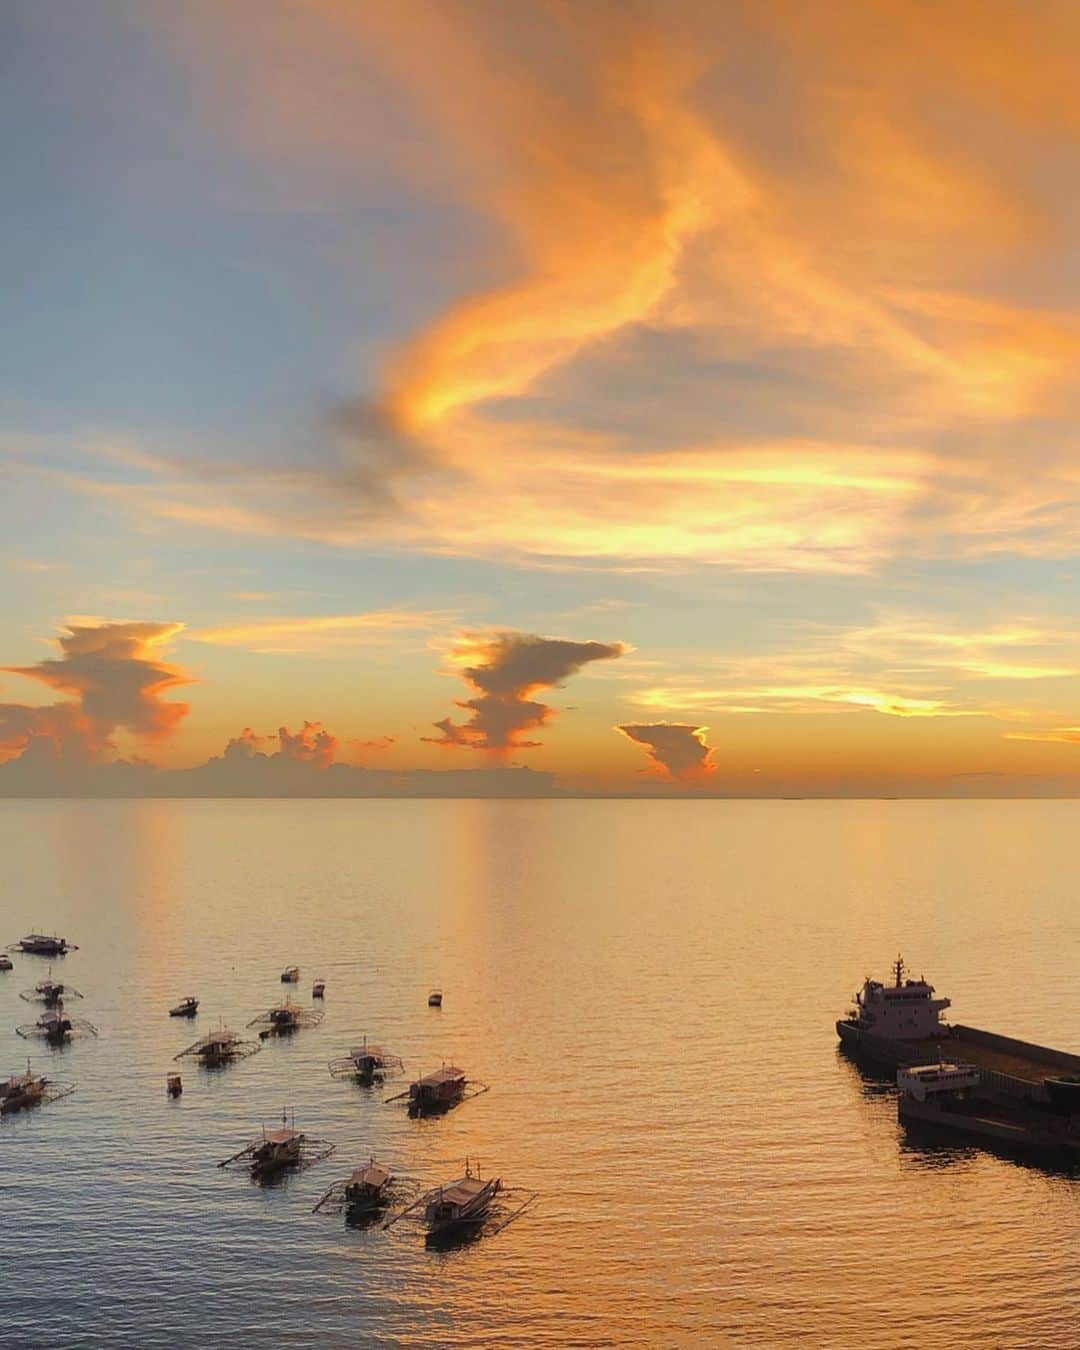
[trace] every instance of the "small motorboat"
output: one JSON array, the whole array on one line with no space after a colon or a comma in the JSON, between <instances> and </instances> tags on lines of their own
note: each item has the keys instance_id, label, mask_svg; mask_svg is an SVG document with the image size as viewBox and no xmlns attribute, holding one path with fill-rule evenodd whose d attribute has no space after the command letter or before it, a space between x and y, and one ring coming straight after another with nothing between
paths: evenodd
<instances>
[{"instance_id":1,"label":"small motorboat","mask_svg":"<svg viewBox=\"0 0 1080 1350\"><path fill-rule=\"evenodd\" d=\"M436 990L429 993L428 1002L428 1007L442 1007L443 996L441 990Z\"/></svg>"},{"instance_id":2,"label":"small motorboat","mask_svg":"<svg viewBox=\"0 0 1080 1350\"><path fill-rule=\"evenodd\" d=\"M300 971L298 966L289 966L282 971L280 978L281 982L286 983L296 983L299 981Z\"/></svg>"},{"instance_id":3,"label":"small motorboat","mask_svg":"<svg viewBox=\"0 0 1080 1350\"><path fill-rule=\"evenodd\" d=\"M199 1001L197 998L189 996L183 999L176 1005L170 1009L169 1014L171 1017L186 1018L192 1018L198 1013Z\"/></svg>"},{"instance_id":4,"label":"small motorboat","mask_svg":"<svg viewBox=\"0 0 1080 1350\"><path fill-rule=\"evenodd\" d=\"M0 953L0 971L7 972L14 969L14 965L9 956L5 953Z\"/></svg>"},{"instance_id":5,"label":"small motorboat","mask_svg":"<svg viewBox=\"0 0 1080 1350\"><path fill-rule=\"evenodd\" d=\"M314 980L312 991L312 998L322 999L325 995L325 981L321 979Z\"/></svg>"},{"instance_id":6,"label":"small motorboat","mask_svg":"<svg viewBox=\"0 0 1080 1350\"><path fill-rule=\"evenodd\" d=\"M167 1075L166 1083L168 1096L172 1098L178 1097L182 1094L183 1088L181 1075L177 1073L171 1073Z\"/></svg>"}]
</instances>

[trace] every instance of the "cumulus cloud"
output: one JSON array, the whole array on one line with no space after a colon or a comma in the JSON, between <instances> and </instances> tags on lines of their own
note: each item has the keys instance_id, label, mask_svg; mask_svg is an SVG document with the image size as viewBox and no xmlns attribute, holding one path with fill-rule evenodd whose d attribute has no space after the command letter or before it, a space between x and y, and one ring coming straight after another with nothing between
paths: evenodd
<instances>
[{"instance_id":1,"label":"cumulus cloud","mask_svg":"<svg viewBox=\"0 0 1080 1350\"><path fill-rule=\"evenodd\" d=\"M628 649L624 643L579 642L515 632L497 632L489 634L464 634L453 648L452 660L476 696L456 703L471 714L466 722L456 723L449 717L435 723L441 735L426 739L442 745L497 751L537 747L540 741L523 739L526 733L541 728L550 720L552 708L532 697L542 690L560 686L589 662L618 658Z\"/></svg>"},{"instance_id":2,"label":"cumulus cloud","mask_svg":"<svg viewBox=\"0 0 1080 1350\"><path fill-rule=\"evenodd\" d=\"M644 724L621 724L615 728L630 740L645 747L650 759L660 772L674 781L686 783L704 780L715 771L715 764L711 761L712 749L706 742L707 727L676 723L661 722Z\"/></svg>"},{"instance_id":3,"label":"cumulus cloud","mask_svg":"<svg viewBox=\"0 0 1080 1350\"><path fill-rule=\"evenodd\" d=\"M169 691L191 683L191 678L182 668L163 659L162 651L183 628L183 624L144 622L89 622L70 625L57 641L61 656L44 659L32 665L4 667L6 673L24 676L68 696L67 700L42 707L23 704L0 704L0 753L13 754L24 750L32 739L42 738L55 746L76 747L89 756L99 756L112 749L112 735L120 729L151 743L169 737L189 711L188 704L164 698Z\"/></svg>"}]
</instances>

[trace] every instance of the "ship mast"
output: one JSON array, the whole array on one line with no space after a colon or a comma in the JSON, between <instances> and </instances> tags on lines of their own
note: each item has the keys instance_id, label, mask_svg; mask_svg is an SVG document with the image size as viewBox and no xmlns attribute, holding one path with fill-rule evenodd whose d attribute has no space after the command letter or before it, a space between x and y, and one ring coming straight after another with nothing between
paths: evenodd
<instances>
[{"instance_id":1,"label":"ship mast","mask_svg":"<svg viewBox=\"0 0 1080 1350\"><path fill-rule=\"evenodd\" d=\"M905 970L902 955L898 954L896 961L893 968L895 976L895 984L898 988L902 986Z\"/></svg>"}]
</instances>

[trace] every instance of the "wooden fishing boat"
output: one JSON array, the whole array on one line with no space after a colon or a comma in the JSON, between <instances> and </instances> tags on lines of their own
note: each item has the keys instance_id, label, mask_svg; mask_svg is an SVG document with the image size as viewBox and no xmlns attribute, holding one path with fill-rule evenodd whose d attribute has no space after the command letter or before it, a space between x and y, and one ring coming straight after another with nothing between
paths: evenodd
<instances>
[{"instance_id":1,"label":"wooden fishing boat","mask_svg":"<svg viewBox=\"0 0 1080 1350\"><path fill-rule=\"evenodd\" d=\"M424 1221L430 1236L438 1236L463 1225L481 1223L487 1215L494 1199L501 1187L501 1180L497 1178L483 1179L473 1172L467 1159L465 1175L440 1187L428 1195L424 1208Z\"/></svg>"},{"instance_id":2,"label":"wooden fishing boat","mask_svg":"<svg viewBox=\"0 0 1080 1350\"><path fill-rule=\"evenodd\" d=\"M259 1033L260 1039L266 1039L270 1037L288 1035L303 1027L313 1027L319 1025L325 1015L322 1010L301 1008L287 1000L281 1004L267 1010L250 1021L247 1026L260 1028Z\"/></svg>"},{"instance_id":3,"label":"wooden fishing boat","mask_svg":"<svg viewBox=\"0 0 1080 1350\"><path fill-rule=\"evenodd\" d=\"M21 991L20 997L26 1002L43 1002L47 1007L55 1007L68 999L80 999L84 996L76 989L52 978L51 966L48 976L36 984L32 990Z\"/></svg>"},{"instance_id":4,"label":"wooden fishing boat","mask_svg":"<svg viewBox=\"0 0 1080 1350\"><path fill-rule=\"evenodd\" d=\"M0 1115L6 1115L47 1102L51 1102L70 1094L75 1088L71 1085L64 1085L46 1076L33 1074L28 1059L26 1072L11 1076L8 1080L0 1082Z\"/></svg>"},{"instance_id":5,"label":"wooden fishing boat","mask_svg":"<svg viewBox=\"0 0 1080 1350\"><path fill-rule=\"evenodd\" d=\"M258 1043L244 1040L239 1033L222 1027L209 1032L177 1054L173 1059L193 1058L197 1060L205 1067L214 1068L251 1055L257 1052L261 1047Z\"/></svg>"},{"instance_id":6,"label":"wooden fishing boat","mask_svg":"<svg viewBox=\"0 0 1080 1350\"><path fill-rule=\"evenodd\" d=\"M455 1066L444 1064L441 1068L412 1082L407 1090L386 1099L389 1103L407 1099L409 1115L415 1118L444 1113L465 1100L488 1091L488 1086L466 1077L465 1071Z\"/></svg>"},{"instance_id":7,"label":"wooden fishing boat","mask_svg":"<svg viewBox=\"0 0 1080 1350\"><path fill-rule=\"evenodd\" d=\"M367 1043L366 1036L362 1044L351 1048L346 1056L330 1061L328 1066L331 1076L342 1079L352 1079L361 1084L368 1085L383 1078L388 1073L402 1070L402 1059L379 1046Z\"/></svg>"},{"instance_id":8,"label":"wooden fishing boat","mask_svg":"<svg viewBox=\"0 0 1080 1350\"><path fill-rule=\"evenodd\" d=\"M44 1039L52 1046L62 1046L75 1037L82 1036L98 1036L98 1029L86 1020L69 1018L62 1005L54 1008L47 1008L35 1023L16 1027L17 1034L24 1038L38 1037Z\"/></svg>"},{"instance_id":9,"label":"wooden fishing boat","mask_svg":"<svg viewBox=\"0 0 1080 1350\"><path fill-rule=\"evenodd\" d=\"M19 940L15 945L18 950L28 954L50 957L64 956L69 950L77 950L76 946L67 942L66 938L41 934L30 934Z\"/></svg>"},{"instance_id":10,"label":"wooden fishing boat","mask_svg":"<svg viewBox=\"0 0 1080 1350\"><path fill-rule=\"evenodd\" d=\"M261 1135L231 1157L218 1164L222 1168L239 1165L249 1168L253 1179L265 1180L272 1178L287 1170L302 1170L332 1153L335 1146L324 1140L316 1139L295 1127L295 1120L290 1124L286 1113L283 1109L281 1128L269 1131L263 1129Z\"/></svg>"}]
</instances>

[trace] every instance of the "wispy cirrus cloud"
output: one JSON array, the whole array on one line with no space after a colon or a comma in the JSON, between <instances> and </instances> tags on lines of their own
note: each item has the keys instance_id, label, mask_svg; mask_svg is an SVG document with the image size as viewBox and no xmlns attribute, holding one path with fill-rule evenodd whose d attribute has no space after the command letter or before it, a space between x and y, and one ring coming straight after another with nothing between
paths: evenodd
<instances>
[{"instance_id":1,"label":"wispy cirrus cloud","mask_svg":"<svg viewBox=\"0 0 1080 1350\"><path fill-rule=\"evenodd\" d=\"M378 610L358 614L263 617L190 630L185 636L193 640L219 646L240 648L259 653L290 653L302 655L388 642L394 642L411 633L429 634L450 622L453 616L446 611Z\"/></svg>"}]
</instances>

